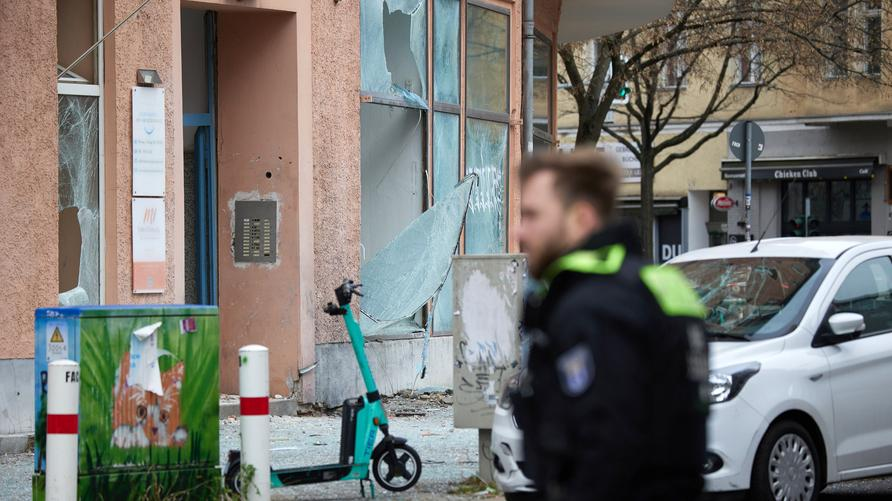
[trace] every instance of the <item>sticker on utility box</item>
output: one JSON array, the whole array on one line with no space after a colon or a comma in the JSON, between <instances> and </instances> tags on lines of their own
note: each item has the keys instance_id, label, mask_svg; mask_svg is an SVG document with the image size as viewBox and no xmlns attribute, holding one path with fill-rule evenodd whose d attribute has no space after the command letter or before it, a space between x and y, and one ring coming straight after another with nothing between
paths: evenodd
<instances>
[{"instance_id":1,"label":"sticker on utility box","mask_svg":"<svg viewBox=\"0 0 892 501\"><path fill-rule=\"evenodd\" d=\"M46 325L46 350L47 362L66 359L68 358L68 342L69 336L67 323L63 322L48 322Z\"/></svg>"}]
</instances>

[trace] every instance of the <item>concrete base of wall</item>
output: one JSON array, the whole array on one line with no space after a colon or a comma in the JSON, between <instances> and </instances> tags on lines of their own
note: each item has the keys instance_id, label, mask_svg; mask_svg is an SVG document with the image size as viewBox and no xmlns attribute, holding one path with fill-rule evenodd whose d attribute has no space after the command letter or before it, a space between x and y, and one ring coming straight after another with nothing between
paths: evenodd
<instances>
[{"instance_id":1,"label":"concrete base of wall","mask_svg":"<svg viewBox=\"0 0 892 501\"><path fill-rule=\"evenodd\" d=\"M34 440L33 434L14 434L10 435L0 435L0 454L18 454L30 452L33 450Z\"/></svg>"},{"instance_id":2,"label":"concrete base of wall","mask_svg":"<svg viewBox=\"0 0 892 501\"><path fill-rule=\"evenodd\" d=\"M0 436L33 433L34 417L34 359L8 359L0 361Z\"/></svg>"},{"instance_id":3,"label":"concrete base of wall","mask_svg":"<svg viewBox=\"0 0 892 501\"><path fill-rule=\"evenodd\" d=\"M370 340L365 345L371 368L380 392L385 395L391 395L402 390L426 387L453 388L453 341L452 336L437 336L430 339L427 369L424 379L416 378L416 369L420 361L424 339ZM319 364L315 370L316 386L316 401L329 406L340 405L346 398L355 398L365 392L352 346L348 343L333 343L316 345L316 358Z\"/></svg>"}]
</instances>

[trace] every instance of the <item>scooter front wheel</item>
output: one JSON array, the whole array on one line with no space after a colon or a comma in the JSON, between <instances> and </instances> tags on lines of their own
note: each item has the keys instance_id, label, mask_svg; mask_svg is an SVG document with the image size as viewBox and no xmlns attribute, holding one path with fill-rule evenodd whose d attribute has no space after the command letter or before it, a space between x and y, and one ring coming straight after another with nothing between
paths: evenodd
<instances>
[{"instance_id":1,"label":"scooter front wheel","mask_svg":"<svg viewBox=\"0 0 892 501\"><path fill-rule=\"evenodd\" d=\"M230 464L226 471L224 479L226 488L238 494L242 494L242 478L240 470L240 462L235 462Z\"/></svg>"},{"instance_id":2,"label":"scooter front wheel","mask_svg":"<svg viewBox=\"0 0 892 501\"><path fill-rule=\"evenodd\" d=\"M409 489L417 483L421 475L422 465L419 454L411 447L405 444L393 445L393 452L384 448L382 453L373 458L372 470L377 483L387 490L394 492L401 492Z\"/></svg>"}]
</instances>

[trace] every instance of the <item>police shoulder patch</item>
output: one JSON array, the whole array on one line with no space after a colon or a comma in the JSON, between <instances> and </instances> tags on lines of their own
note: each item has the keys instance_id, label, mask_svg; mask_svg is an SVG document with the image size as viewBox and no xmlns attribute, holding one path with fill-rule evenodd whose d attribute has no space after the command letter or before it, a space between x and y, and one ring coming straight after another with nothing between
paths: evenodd
<instances>
[{"instance_id":1,"label":"police shoulder patch","mask_svg":"<svg viewBox=\"0 0 892 501\"><path fill-rule=\"evenodd\" d=\"M558 377L562 392L566 395L572 397L578 397L587 391L594 380L595 374L595 364L593 355L588 345L581 343L560 355L557 359L557 367Z\"/></svg>"}]
</instances>

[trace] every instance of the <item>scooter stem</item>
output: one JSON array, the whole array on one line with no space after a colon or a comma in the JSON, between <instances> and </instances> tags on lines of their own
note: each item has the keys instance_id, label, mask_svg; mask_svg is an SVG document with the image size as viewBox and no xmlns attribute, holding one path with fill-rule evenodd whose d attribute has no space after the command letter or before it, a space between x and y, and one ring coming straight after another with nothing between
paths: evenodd
<instances>
[{"instance_id":1,"label":"scooter stem","mask_svg":"<svg viewBox=\"0 0 892 501\"><path fill-rule=\"evenodd\" d=\"M350 339L359 367L364 383L370 396L373 395L378 396L378 391L370 369L369 363L364 348L364 337L360 327L354 318L350 307L348 305L341 307L346 311L344 315L344 319Z\"/></svg>"}]
</instances>

